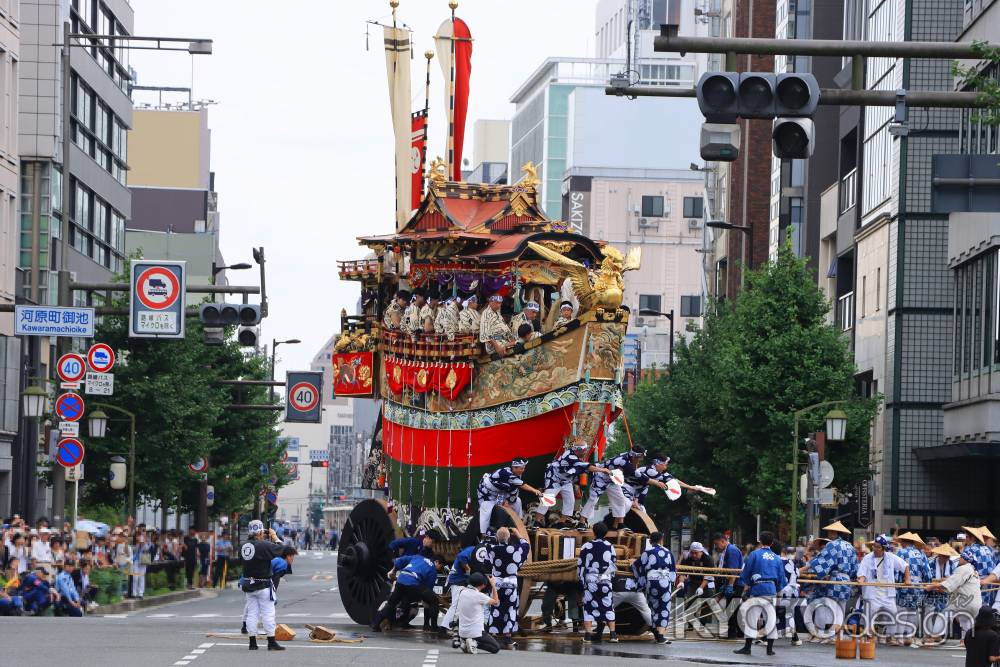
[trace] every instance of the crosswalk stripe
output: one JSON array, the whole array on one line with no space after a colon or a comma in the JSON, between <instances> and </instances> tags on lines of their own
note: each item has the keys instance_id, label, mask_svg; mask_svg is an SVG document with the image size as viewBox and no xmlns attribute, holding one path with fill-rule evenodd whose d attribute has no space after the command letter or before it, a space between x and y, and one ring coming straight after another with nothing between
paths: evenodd
<instances>
[{"instance_id":1,"label":"crosswalk stripe","mask_svg":"<svg viewBox=\"0 0 1000 667\"><path fill-rule=\"evenodd\" d=\"M221 615L212 613L210 614L196 614L190 617L193 618L213 618L218 617Z\"/></svg>"},{"instance_id":2,"label":"crosswalk stripe","mask_svg":"<svg viewBox=\"0 0 1000 667\"><path fill-rule=\"evenodd\" d=\"M170 618L176 616L176 614L150 614L152 615L147 615L146 618Z\"/></svg>"}]
</instances>

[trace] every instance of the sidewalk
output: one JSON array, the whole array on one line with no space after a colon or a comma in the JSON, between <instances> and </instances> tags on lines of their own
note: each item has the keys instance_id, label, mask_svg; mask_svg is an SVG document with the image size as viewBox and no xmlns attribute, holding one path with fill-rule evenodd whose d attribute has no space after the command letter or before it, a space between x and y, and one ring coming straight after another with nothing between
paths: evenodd
<instances>
[{"instance_id":1,"label":"sidewalk","mask_svg":"<svg viewBox=\"0 0 1000 667\"><path fill-rule=\"evenodd\" d=\"M104 616L134 611L140 609L150 608L172 603L200 598L215 598L218 594L218 589L196 589L176 591L152 597L140 599L127 599L118 603L100 606L92 613L86 614L90 616Z\"/></svg>"}]
</instances>

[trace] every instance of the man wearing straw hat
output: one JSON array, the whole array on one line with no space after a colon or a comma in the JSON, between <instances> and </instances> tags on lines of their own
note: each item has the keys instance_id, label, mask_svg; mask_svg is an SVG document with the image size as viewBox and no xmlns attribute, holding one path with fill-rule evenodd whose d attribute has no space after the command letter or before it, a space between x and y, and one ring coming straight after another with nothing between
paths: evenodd
<instances>
[{"instance_id":1,"label":"man wearing straw hat","mask_svg":"<svg viewBox=\"0 0 1000 667\"><path fill-rule=\"evenodd\" d=\"M896 637L898 630L896 621L898 614L895 591L892 586L897 581L897 575L901 575L905 583L910 583L909 567L905 561L889 550L890 540L886 535L878 535L870 545L872 551L864 556L858 568L857 575L857 583L882 584L890 584L886 587L873 585L863 586L862 597L865 607L866 629L871 635L876 625L883 625L888 643L898 644Z\"/></svg>"},{"instance_id":2,"label":"man wearing straw hat","mask_svg":"<svg viewBox=\"0 0 1000 667\"><path fill-rule=\"evenodd\" d=\"M851 532L839 520L823 528L829 539L818 554L800 569L800 574L811 574L822 580L849 582L854 579L858 569L857 553L852 545L843 539L844 535L850 536ZM840 612L830 609L833 617L828 625L834 633L838 630L844 619L847 604L852 595L852 586L839 584L823 584L809 586L809 601L823 599Z\"/></svg>"},{"instance_id":3,"label":"man wearing straw hat","mask_svg":"<svg viewBox=\"0 0 1000 667\"><path fill-rule=\"evenodd\" d=\"M925 643L935 644L947 638L950 624L944 613L947 607L949 597L947 593L928 590L925 599L925 618L924 622L926 633ZM959 555L949 544L937 545L932 549L933 561L931 565L931 581L936 584L945 580L953 574L957 566Z\"/></svg>"},{"instance_id":4,"label":"man wearing straw hat","mask_svg":"<svg viewBox=\"0 0 1000 667\"><path fill-rule=\"evenodd\" d=\"M973 621L981 605L981 592L980 579L977 573L977 551L967 547L960 553L959 564L948 578L931 586L930 590L948 593L949 597L947 609L959 622L963 636L973 626Z\"/></svg>"},{"instance_id":5,"label":"man wearing straw hat","mask_svg":"<svg viewBox=\"0 0 1000 667\"><path fill-rule=\"evenodd\" d=\"M901 546L896 555L909 565L909 573L910 583L917 584L925 584L931 581L930 565L927 558L921 549L925 544L921 537L914 532L906 532L896 536ZM903 588L896 591L896 604L900 611L898 628L900 637L908 644L915 640L915 634L921 623L920 610L924 597L924 592L922 588Z\"/></svg>"},{"instance_id":6,"label":"man wearing straw hat","mask_svg":"<svg viewBox=\"0 0 1000 667\"><path fill-rule=\"evenodd\" d=\"M986 577L991 573L996 565L992 550L985 543L987 539L980 528L969 526L961 526L965 533L965 547L962 551L970 550L975 555L976 561L974 565L980 577ZM983 605L992 606L995 595L991 589L981 591Z\"/></svg>"}]
</instances>

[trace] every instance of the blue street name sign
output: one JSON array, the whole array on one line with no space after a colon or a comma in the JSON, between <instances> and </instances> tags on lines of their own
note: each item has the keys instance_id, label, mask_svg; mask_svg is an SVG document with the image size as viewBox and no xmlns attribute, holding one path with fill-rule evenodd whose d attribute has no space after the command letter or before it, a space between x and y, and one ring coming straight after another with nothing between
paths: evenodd
<instances>
[{"instance_id":1,"label":"blue street name sign","mask_svg":"<svg viewBox=\"0 0 1000 667\"><path fill-rule=\"evenodd\" d=\"M95 309L86 307L65 307L43 306L17 305L15 309L15 335L32 336L57 336L94 338Z\"/></svg>"}]
</instances>

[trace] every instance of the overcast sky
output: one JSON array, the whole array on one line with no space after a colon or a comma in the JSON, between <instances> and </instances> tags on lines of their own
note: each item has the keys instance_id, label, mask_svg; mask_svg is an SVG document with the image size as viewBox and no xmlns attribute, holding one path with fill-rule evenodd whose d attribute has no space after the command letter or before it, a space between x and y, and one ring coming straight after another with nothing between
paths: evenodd
<instances>
[{"instance_id":1,"label":"overcast sky","mask_svg":"<svg viewBox=\"0 0 1000 667\"><path fill-rule=\"evenodd\" d=\"M270 315L262 327L264 340L299 338L304 344L279 347L278 378L287 369L307 369L313 355L338 328L341 307L352 313L359 294L359 283L338 281L335 260L361 258L364 251L355 241L357 235L391 233L394 226L393 149L381 28L365 25L366 20L390 21L388 0L169 0L130 0L135 12L135 35L213 38L214 55L193 58L184 53L132 51L139 85L186 86L193 84L195 98L218 100L208 116L212 135L212 162L221 213L222 249L228 263L251 261L251 246L265 246ZM593 56L595 0L461 0L457 14L469 24L474 40L466 155L471 156L472 123L479 118L511 118L510 95L549 56ZM433 47L433 36L449 12L446 0L401 0L399 19L414 30L415 51L413 91L415 99L423 100L423 51ZM436 60L432 72L430 157L443 154L443 82ZM257 276L250 272L230 272L230 282L256 284Z\"/></svg>"}]
</instances>

